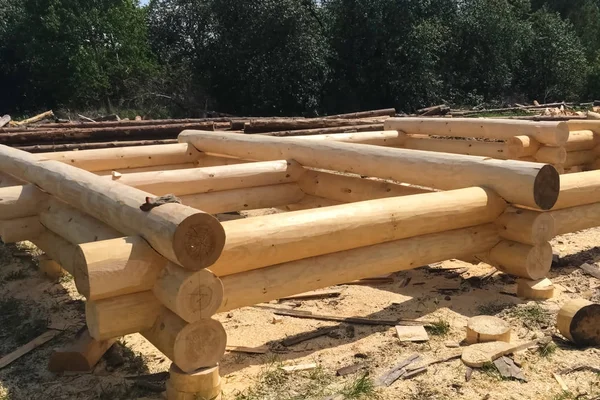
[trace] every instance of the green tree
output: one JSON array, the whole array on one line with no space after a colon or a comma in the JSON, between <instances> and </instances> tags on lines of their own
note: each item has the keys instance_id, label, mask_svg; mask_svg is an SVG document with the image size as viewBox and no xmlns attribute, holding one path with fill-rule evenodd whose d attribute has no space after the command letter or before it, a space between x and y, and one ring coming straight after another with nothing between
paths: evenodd
<instances>
[{"instance_id":1,"label":"green tree","mask_svg":"<svg viewBox=\"0 0 600 400\"><path fill-rule=\"evenodd\" d=\"M532 97L542 101L576 99L582 94L587 77L588 69L584 48L571 23L562 19L560 15L543 8L534 13L531 18L532 30L532 40L523 57L523 66L520 79L523 90Z\"/></svg>"}]
</instances>

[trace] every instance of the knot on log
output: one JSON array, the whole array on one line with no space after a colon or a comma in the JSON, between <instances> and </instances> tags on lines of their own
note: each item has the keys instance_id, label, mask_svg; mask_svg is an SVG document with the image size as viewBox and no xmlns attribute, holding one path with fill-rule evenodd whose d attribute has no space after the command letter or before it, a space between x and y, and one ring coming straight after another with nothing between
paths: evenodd
<instances>
[{"instance_id":1,"label":"knot on log","mask_svg":"<svg viewBox=\"0 0 600 400\"><path fill-rule=\"evenodd\" d=\"M166 204L173 203L182 204L181 199L171 194L163 196L157 197L146 197L146 202L140 206L140 209L145 212L148 212L154 208Z\"/></svg>"}]
</instances>

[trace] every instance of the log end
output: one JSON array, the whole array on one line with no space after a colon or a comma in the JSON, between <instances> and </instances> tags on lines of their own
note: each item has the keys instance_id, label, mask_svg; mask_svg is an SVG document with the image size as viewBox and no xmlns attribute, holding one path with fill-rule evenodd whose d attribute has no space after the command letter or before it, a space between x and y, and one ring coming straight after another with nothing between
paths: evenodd
<instances>
[{"instance_id":1,"label":"log end","mask_svg":"<svg viewBox=\"0 0 600 400\"><path fill-rule=\"evenodd\" d=\"M550 271L552 263L553 253L551 243L542 243L544 244L539 244L532 247L527 257L526 268L528 278L532 280L539 280L545 278Z\"/></svg>"},{"instance_id":2,"label":"log end","mask_svg":"<svg viewBox=\"0 0 600 400\"><path fill-rule=\"evenodd\" d=\"M520 298L534 300L546 300L552 298L554 295L554 286L550 280L546 278L538 280L518 279L517 282L517 296Z\"/></svg>"},{"instance_id":3,"label":"log end","mask_svg":"<svg viewBox=\"0 0 600 400\"><path fill-rule=\"evenodd\" d=\"M536 204L543 210L549 210L556 204L560 190L560 176L556 168L551 165L546 165L540 169L536 177L534 184L534 199Z\"/></svg>"},{"instance_id":4,"label":"log end","mask_svg":"<svg viewBox=\"0 0 600 400\"><path fill-rule=\"evenodd\" d=\"M466 342L470 344L490 342L500 341L509 343L511 336L511 328L509 324L500 318L492 316L483 315L471 318L468 322L467 327Z\"/></svg>"},{"instance_id":5,"label":"log end","mask_svg":"<svg viewBox=\"0 0 600 400\"><path fill-rule=\"evenodd\" d=\"M182 283L177 294L177 305L178 313L182 318L188 322L194 322L212 317L217 312L221 305L224 297L224 290L222 281L211 272L207 270L204 270L194 273Z\"/></svg>"},{"instance_id":6,"label":"log end","mask_svg":"<svg viewBox=\"0 0 600 400\"><path fill-rule=\"evenodd\" d=\"M192 393L211 399L220 394L221 379L219 373L219 367L216 366L205 368L189 373L184 372L174 364L172 364L169 370L169 384L177 391L185 393Z\"/></svg>"},{"instance_id":7,"label":"log end","mask_svg":"<svg viewBox=\"0 0 600 400\"><path fill-rule=\"evenodd\" d=\"M180 223L174 234L173 243L173 250L179 262L183 267L194 270L198 270L206 268L215 263L220 256L225 244L226 238L224 228L216 218L209 214L199 212L188 217Z\"/></svg>"},{"instance_id":8,"label":"log end","mask_svg":"<svg viewBox=\"0 0 600 400\"><path fill-rule=\"evenodd\" d=\"M226 350L227 336L224 328L220 322L212 319L207 319L185 326L179 333L175 341L173 362L184 372L190 373L204 367L208 367L216 365L224 355Z\"/></svg>"},{"instance_id":9,"label":"log end","mask_svg":"<svg viewBox=\"0 0 600 400\"><path fill-rule=\"evenodd\" d=\"M541 244L549 242L556 236L555 223L555 219L551 214L547 213L540 213L534 220L532 224L532 243L537 244Z\"/></svg>"},{"instance_id":10,"label":"log end","mask_svg":"<svg viewBox=\"0 0 600 400\"><path fill-rule=\"evenodd\" d=\"M90 300L91 298L91 288L89 278L87 262L85 254L79 245L75 252L73 259L73 275L76 287L79 293L87 299Z\"/></svg>"},{"instance_id":11,"label":"log end","mask_svg":"<svg viewBox=\"0 0 600 400\"><path fill-rule=\"evenodd\" d=\"M557 125L556 132L555 143L548 143L556 146L565 146L567 143L570 135L570 131L568 123L565 121L561 122L560 121Z\"/></svg>"},{"instance_id":12,"label":"log end","mask_svg":"<svg viewBox=\"0 0 600 400\"><path fill-rule=\"evenodd\" d=\"M596 304L583 299L575 299L565 304L560 310L557 317L557 327L561 334L579 346L596 346L600 345L600 304Z\"/></svg>"}]
</instances>

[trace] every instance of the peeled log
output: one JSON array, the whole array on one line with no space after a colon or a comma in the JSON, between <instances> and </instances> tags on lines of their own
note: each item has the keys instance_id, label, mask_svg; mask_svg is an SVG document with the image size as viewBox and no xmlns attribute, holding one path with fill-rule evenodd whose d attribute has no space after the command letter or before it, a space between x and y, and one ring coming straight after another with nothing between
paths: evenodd
<instances>
[{"instance_id":1,"label":"peeled log","mask_svg":"<svg viewBox=\"0 0 600 400\"><path fill-rule=\"evenodd\" d=\"M356 119L360 118L381 117L394 117L396 113L395 108L388 108L386 109L382 109L349 113L333 115L327 116L323 118L327 119Z\"/></svg>"},{"instance_id":2,"label":"peeled log","mask_svg":"<svg viewBox=\"0 0 600 400\"><path fill-rule=\"evenodd\" d=\"M564 147L559 147L543 146L535 153L534 157L537 162L547 163L552 164L563 164L567 159L567 153Z\"/></svg>"},{"instance_id":3,"label":"peeled log","mask_svg":"<svg viewBox=\"0 0 600 400\"><path fill-rule=\"evenodd\" d=\"M402 147L409 149L429 151L468 155L487 157L498 159L508 159L507 148L506 143L494 142L486 142L471 140L437 139L428 138L428 136L424 137L409 136Z\"/></svg>"},{"instance_id":4,"label":"peeled log","mask_svg":"<svg viewBox=\"0 0 600 400\"><path fill-rule=\"evenodd\" d=\"M600 346L600 304L596 304L583 299L574 299L564 305L560 310L557 317L557 327L563 336L564 336L574 343L580 346Z\"/></svg>"},{"instance_id":5,"label":"peeled log","mask_svg":"<svg viewBox=\"0 0 600 400\"><path fill-rule=\"evenodd\" d=\"M14 148L32 153L38 153L70 151L77 151L99 149L116 148L127 147L144 146L157 145L174 144L178 143L176 139L166 139L162 140L152 140L130 141L116 141L92 143L77 143L55 144L20 146L14 146Z\"/></svg>"},{"instance_id":6,"label":"peeled log","mask_svg":"<svg viewBox=\"0 0 600 400\"><path fill-rule=\"evenodd\" d=\"M187 146L184 144L171 144L169 145L160 145L148 146L128 147L113 149L108 149L88 150L76 152L71 151L51 153L44 153L38 154L39 160L50 160L59 161L64 163L87 171L94 172L109 170L129 169L147 167L191 163L196 162L202 155L192 146Z\"/></svg>"},{"instance_id":7,"label":"peeled log","mask_svg":"<svg viewBox=\"0 0 600 400\"><path fill-rule=\"evenodd\" d=\"M89 300L100 300L132 293L147 291L152 289L161 271L168 262L148 245L146 241L139 237L127 237L90 243L80 244L73 258L74 277L78 291Z\"/></svg>"},{"instance_id":8,"label":"peeled log","mask_svg":"<svg viewBox=\"0 0 600 400\"><path fill-rule=\"evenodd\" d=\"M37 215L40 209L49 196L41 191L33 185L25 185L23 186L15 186L4 188L0 188L0 217L6 219L13 219L33 216Z\"/></svg>"},{"instance_id":9,"label":"peeled log","mask_svg":"<svg viewBox=\"0 0 600 400\"><path fill-rule=\"evenodd\" d=\"M27 217L0 221L0 237L4 243L14 243L34 239L47 230L41 225L38 216L33 217Z\"/></svg>"},{"instance_id":10,"label":"peeled log","mask_svg":"<svg viewBox=\"0 0 600 400\"><path fill-rule=\"evenodd\" d=\"M278 210L285 212L294 211L298 211L311 209L315 209L337 205L343 204L343 202L328 199L310 195L306 195L301 201L296 203L287 205L282 207L277 207Z\"/></svg>"},{"instance_id":11,"label":"peeled log","mask_svg":"<svg viewBox=\"0 0 600 400\"><path fill-rule=\"evenodd\" d=\"M297 136L297 139L301 139L315 141L331 141L348 143L371 144L373 145L399 147L403 145L407 139L407 135L401 132L391 130L393 131L381 131L365 132L349 133L327 134L322 134L310 136Z\"/></svg>"},{"instance_id":12,"label":"peeled log","mask_svg":"<svg viewBox=\"0 0 600 400\"><path fill-rule=\"evenodd\" d=\"M492 192L481 188L469 188L460 190L374 200L317 209L270 215L232 221L223 222L227 237L225 248L219 260L210 268L218 276L225 276L300 259L360 248L401 239L484 224L495 220L505 209L505 202ZM247 232L260 232L260 236L249 236Z\"/></svg>"},{"instance_id":13,"label":"peeled log","mask_svg":"<svg viewBox=\"0 0 600 400\"><path fill-rule=\"evenodd\" d=\"M118 182L159 196L170 194L181 196L203 193L216 192L244 188L274 185L295 182L305 170L296 162L283 160L226 166L187 169L170 171L144 172L124 175L118 179ZM112 179L111 176L104 179Z\"/></svg>"},{"instance_id":14,"label":"peeled log","mask_svg":"<svg viewBox=\"0 0 600 400\"><path fill-rule=\"evenodd\" d=\"M7 174L1 173L0 174L0 188L11 187L13 186L17 186L25 184L24 182L13 177Z\"/></svg>"},{"instance_id":15,"label":"peeled log","mask_svg":"<svg viewBox=\"0 0 600 400\"><path fill-rule=\"evenodd\" d=\"M491 263L503 272L519 277L535 280L544 278L549 273L552 262L552 248L550 244L546 243L533 246L505 240L499 243L490 250L489 257Z\"/></svg>"},{"instance_id":16,"label":"peeled log","mask_svg":"<svg viewBox=\"0 0 600 400\"><path fill-rule=\"evenodd\" d=\"M63 238L74 245L116 238L122 236L119 232L94 218L54 198L50 198L41 211L39 217L41 224L45 227Z\"/></svg>"},{"instance_id":17,"label":"peeled log","mask_svg":"<svg viewBox=\"0 0 600 400\"><path fill-rule=\"evenodd\" d=\"M316 142L290 138L283 141L274 138L223 133L204 134L200 132L187 131L180 134L179 141L192 143L200 150L230 155L246 159L262 160L293 159L307 167L348 172L357 174L383 178L440 189L452 189L482 185L493 189L501 196L510 202L545 209L551 208L557 200L559 188L559 175L553 166L507 160L498 160L487 158L355 144L348 143Z\"/></svg>"},{"instance_id":18,"label":"peeled log","mask_svg":"<svg viewBox=\"0 0 600 400\"><path fill-rule=\"evenodd\" d=\"M188 129L197 129L201 130L214 131L214 123L201 123L199 124L187 124L146 126L99 128L75 128L40 130L26 130L19 132L11 132L0 134L0 143L6 145L10 145L34 143L51 143L62 142L71 143L78 140L85 141L104 141L118 139L166 139L173 138L183 130Z\"/></svg>"},{"instance_id":19,"label":"peeled log","mask_svg":"<svg viewBox=\"0 0 600 400\"><path fill-rule=\"evenodd\" d=\"M48 255L52 259L59 263L63 269L73 275L74 269L73 261L77 248L72 244L48 230L45 230L42 234L30 240L34 244Z\"/></svg>"},{"instance_id":20,"label":"peeled log","mask_svg":"<svg viewBox=\"0 0 600 400\"><path fill-rule=\"evenodd\" d=\"M511 333L511 328L509 324L500 318L492 316L483 315L470 318L467 324L466 337L466 343L471 344L489 342L500 341L510 343Z\"/></svg>"},{"instance_id":21,"label":"peeled log","mask_svg":"<svg viewBox=\"0 0 600 400\"><path fill-rule=\"evenodd\" d=\"M571 152L587 150L591 150L595 148L599 143L598 139L595 136L593 131L589 130L581 130L579 131L571 131L565 148L567 152Z\"/></svg>"},{"instance_id":22,"label":"peeled log","mask_svg":"<svg viewBox=\"0 0 600 400\"><path fill-rule=\"evenodd\" d=\"M552 211L549 214L554 218L556 233L558 235L575 232L586 229L600 226L600 203L595 203Z\"/></svg>"},{"instance_id":23,"label":"peeled log","mask_svg":"<svg viewBox=\"0 0 600 400\"><path fill-rule=\"evenodd\" d=\"M496 222L500 227L500 236L505 239L521 243L533 245L542 244L548 242L556 236L556 231L555 222L551 213L546 213L509 207L498 219Z\"/></svg>"},{"instance_id":24,"label":"peeled log","mask_svg":"<svg viewBox=\"0 0 600 400\"><path fill-rule=\"evenodd\" d=\"M384 198L402 196L425 193L430 192L425 189L383 181L364 178L357 176L352 176L336 174L322 171L316 171L308 170L300 179L299 184L303 191L307 194L346 203L363 201Z\"/></svg>"},{"instance_id":25,"label":"peeled log","mask_svg":"<svg viewBox=\"0 0 600 400\"><path fill-rule=\"evenodd\" d=\"M590 130L600 135L600 121L596 120L568 120L567 123L570 131Z\"/></svg>"},{"instance_id":26,"label":"peeled log","mask_svg":"<svg viewBox=\"0 0 600 400\"><path fill-rule=\"evenodd\" d=\"M482 138L504 140L508 140L516 136L531 136L540 143L558 146L564 146L568 140L569 128L565 122L533 122L501 119L445 118L390 118L384 122L385 130L398 130L410 134L421 134L439 136L474 138Z\"/></svg>"},{"instance_id":27,"label":"peeled log","mask_svg":"<svg viewBox=\"0 0 600 400\"><path fill-rule=\"evenodd\" d=\"M212 264L220 255L225 239L223 228L215 218L208 214L195 209L177 204L166 204L149 212L142 212L139 208L151 194L113 182L107 181L89 172L55 161L39 161L36 156L4 146L0 146L0 169L34 184L63 201L100 220L126 235L139 235L145 238L157 251L170 260L190 269L202 269Z\"/></svg>"},{"instance_id":28,"label":"peeled log","mask_svg":"<svg viewBox=\"0 0 600 400\"><path fill-rule=\"evenodd\" d=\"M184 269L172 264L166 266L160 274L154 286L153 292L160 301L164 305L189 323L212 317L220 307L223 297L223 286L220 280L212 272L205 270L194 272Z\"/></svg>"},{"instance_id":29,"label":"peeled log","mask_svg":"<svg viewBox=\"0 0 600 400\"><path fill-rule=\"evenodd\" d=\"M251 210L281 206L300 202L305 195L297 183L288 183L275 185L245 188L208 193L181 196L182 203L190 207L202 210L207 213L214 214L247 210Z\"/></svg>"},{"instance_id":30,"label":"peeled log","mask_svg":"<svg viewBox=\"0 0 600 400\"><path fill-rule=\"evenodd\" d=\"M191 324L187 323L169 310L163 309L152 328L139 332L184 372L190 373L204 367L210 367L217 364L225 353L227 340L226 332L220 322L212 319L206 319Z\"/></svg>"},{"instance_id":31,"label":"peeled log","mask_svg":"<svg viewBox=\"0 0 600 400\"><path fill-rule=\"evenodd\" d=\"M553 210L563 209L586 204L590 204L600 202L600 170L596 171L592 171L576 173L561 176L560 189L560 194Z\"/></svg>"},{"instance_id":32,"label":"peeled log","mask_svg":"<svg viewBox=\"0 0 600 400\"><path fill-rule=\"evenodd\" d=\"M351 281L414 268L430 263L487 251L497 243L498 239L496 227L492 225L476 227L416 237L290 262L228 276L222 278L225 296L220 312L234 309Z\"/></svg>"},{"instance_id":33,"label":"peeled log","mask_svg":"<svg viewBox=\"0 0 600 400\"><path fill-rule=\"evenodd\" d=\"M529 136L516 136L507 140L506 144L508 157L512 159L534 156L542 145L536 140Z\"/></svg>"},{"instance_id":34,"label":"peeled log","mask_svg":"<svg viewBox=\"0 0 600 400\"><path fill-rule=\"evenodd\" d=\"M595 150L584 150L582 151L568 152L566 156L566 160L564 163L564 168L569 168L573 166L593 164L597 160L598 156Z\"/></svg>"},{"instance_id":35,"label":"peeled log","mask_svg":"<svg viewBox=\"0 0 600 400\"><path fill-rule=\"evenodd\" d=\"M97 301L88 301L86 304L86 320L89 332L92 337L97 340L105 340L137 332L151 328L161 313L166 310L156 298L152 292L144 292L110 298Z\"/></svg>"}]
</instances>

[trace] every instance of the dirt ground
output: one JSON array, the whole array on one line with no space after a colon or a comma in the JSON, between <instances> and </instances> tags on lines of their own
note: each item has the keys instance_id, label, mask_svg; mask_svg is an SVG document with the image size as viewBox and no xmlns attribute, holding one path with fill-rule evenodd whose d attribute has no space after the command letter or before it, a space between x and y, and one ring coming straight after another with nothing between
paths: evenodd
<instances>
[{"instance_id":1,"label":"dirt ground","mask_svg":"<svg viewBox=\"0 0 600 400\"><path fill-rule=\"evenodd\" d=\"M499 273L486 280L479 279L493 269L486 265L473 266L457 260L394 274L394 283L367 286L343 285L332 288L341 291L339 298L273 303L268 306L310 311L315 313L388 319L407 318L435 321L437 329L430 330L430 341L425 343L399 343L394 327L339 324L287 317L275 322L273 313L264 309L246 308L217 316L228 332L229 345L256 347L266 345L271 350L262 356L228 352L221 364L225 400L292 399L358 398L400 399L538 399L543 400L600 399L600 374L582 371L562 376L570 392L564 392L551 373L580 363L600 367L600 349L576 349L557 335L554 326L555 316L561 305L571 298L583 297L600 302L600 281L584 274L576 267L582 263L600 261L600 228L559 237L552 243L562 258L553 268L551 278L557 285L556 297L546 302L523 302L510 293L515 293L514 279ZM168 371L169 361L138 334L122 338L91 372L57 376L46 369L52 349L66 345L85 324L83 300L68 277L53 283L39 274L32 253L36 251L22 244L18 246L0 245L0 357L9 353L50 328L64 331L54 339L0 370L0 400L51 399L161 399L164 374L140 380L130 378ZM513 341L521 342L553 334L554 343L541 351L534 349L516 354L514 358L521 366L527 382L503 379L493 367L475 371L470 381L465 381L465 368L459 359L432 366L424 373L407 380L399 380L386 389L373 387L374 380L393 365L417 352L426 361L433 361L456 353L457 349L448 346L463 340L468 317L482 314L497 315L510 322L513 328ZM279 341L293 335L311 331L324 326L338 326L331 334L285 348ZM336 369L356 363L364 363L362 370L345 377L336 377ZM318 368L309 371L286 373L279 366L316 363Z\"/></svg>"}]
</instances>

